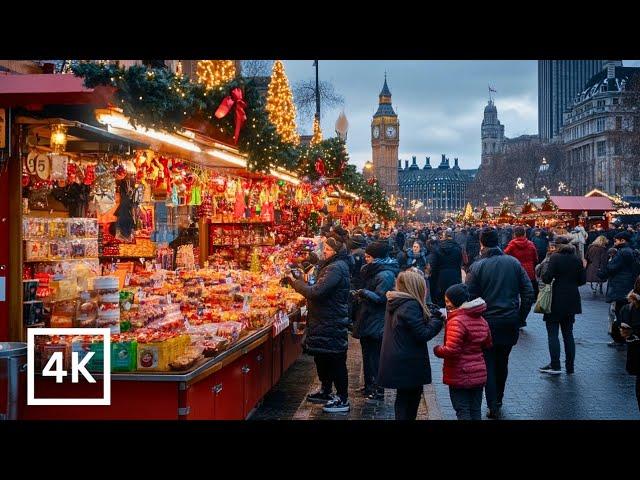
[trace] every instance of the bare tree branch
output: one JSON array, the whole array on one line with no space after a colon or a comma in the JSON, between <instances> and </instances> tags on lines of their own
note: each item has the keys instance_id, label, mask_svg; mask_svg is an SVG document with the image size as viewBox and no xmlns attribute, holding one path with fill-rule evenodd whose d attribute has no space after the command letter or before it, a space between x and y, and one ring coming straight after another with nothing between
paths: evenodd
<instances>
[{"instance_id":1,"label":"bare tree branch","mask_svg":"<svg viewBox=\"0 0 640 480\"><path fill-rule=\"evenodd\" d=\"M308 80L301 80L296 82L293 87L293 93L300 124L310 123L315 115L316 103L315 80L312 79ZM344 105L344 97L335 91L334 85L327 81L320 81L319 86L321 109L328 110Z\"/></svg>"},{"instance_id":2,"label":"bare tree branch","mask_svg":"<svg viewBox=\"0 0 640 480\"><path fill-rule=\"evenodd\" d=\"M265 77L270 76L272 68L273 62L272 60L243 60L241 62L242 76L246 78Z\"/></svg>"}]
</instances>

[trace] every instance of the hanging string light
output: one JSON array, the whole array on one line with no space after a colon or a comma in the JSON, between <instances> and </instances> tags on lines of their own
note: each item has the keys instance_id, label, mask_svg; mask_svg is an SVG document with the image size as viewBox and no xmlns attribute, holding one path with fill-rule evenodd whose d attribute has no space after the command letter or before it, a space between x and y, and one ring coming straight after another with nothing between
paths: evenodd
<instances>
[{"instance_id":1,"label":"hanging string light","mask_svg":"<svg viewBox=\"0 0 640 480\"><path fill-rule=\"evenodd\" d=\"M312 138L309 145L313 146L322 142L323 137L321 129L320 124L317 117L314 118L313 127L313 134Z\"/></svg>"},{"instance_id":2,"label":"hanging string light","mask_svg":"<svg viewBox=\"0 0 640 480\"><path fill-rule=\"evenodd\" d=\"M236 72L235 62L232 60L199 60L197 64L197 69L196 74L198 82L204 84L207 90L215 88L227 83L235 78Z\"/></svg>"}]
</instances>

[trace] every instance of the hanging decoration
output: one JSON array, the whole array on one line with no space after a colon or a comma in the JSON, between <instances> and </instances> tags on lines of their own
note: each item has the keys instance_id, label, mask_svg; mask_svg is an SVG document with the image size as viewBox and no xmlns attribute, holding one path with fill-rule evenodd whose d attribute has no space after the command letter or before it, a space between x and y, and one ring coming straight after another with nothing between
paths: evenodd
<instances>
[{"instance_id":1,"label":"hanging decoration","mask_svg":"<svg viewBox=\"0 0 640 480\"><path fill-rule=\"evenodd\" d=\"M234 106L235 120L234 141L237 145L241 129L247 120L247 116L245 112L245 109L247 105L243 98L243 94L240 88L237 87L232 89L230 95L224 98L220 105L215 112L216 119L224 118Z\"/></svg>"},{"instance_id":2,"label":"hanging decoration","mask_svg":"<svg viewBox=\"0 0 640 480\"><path fill-rule=\"evenodd\" d=\"M277 132L281 137L283 141L295 145L299 145L299 137L296 130L296 109L293 101L293 97L283 65L279 59L274 62L271 78L268 89L267 98L266 109L268 113L270 122L275 126Z\"/></svg>"},{"instance_id":3,"label":"hanging decoration","mask_svg":"<svg viewBox=\"0 0 640 480\"><path fill-rule=\"evenodd\" d=\"M198 60L197 65L196 76L199 83L204 84L205 88L208 90L224 85L234 79L236 75L235 61L231 60Z\"/></svg>"}]
</instances>

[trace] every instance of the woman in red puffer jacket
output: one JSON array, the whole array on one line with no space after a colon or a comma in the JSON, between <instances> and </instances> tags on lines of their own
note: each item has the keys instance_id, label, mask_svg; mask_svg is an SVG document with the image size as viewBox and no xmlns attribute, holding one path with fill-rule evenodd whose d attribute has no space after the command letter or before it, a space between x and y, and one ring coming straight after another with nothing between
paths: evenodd
<instances>
[{"instance_id":1,"label":"woman in red puffer jacket","mask_svg":"<svg viewBox=\"0 0 640 480\"><path fill-rule=\"evenodd\" d=\"M469 302L469 293L466 285L458 284L450 287L445 294L446 305L449 312L446 320L444 345L439 345L434 348L434 352L437 357L444 358L443 374L443 382L449 386L451 400L458 420L481 420L481 413L482 391L487 379L487 370L482 350L492 347L491 333L487 322L481 315L487 308L485 302L481 297Z\"/></svg>"},{"instance_id":2,"label":"woman in red puffer jacket","mask_svg":"<svg viewBox=\"0 0 640 480\"><path fill-rule=\"evenodd\" d=\"M523 267L532 283L534 289L534 293L536 300L539 292L539 287L536 279L535 268L538 262L538 252L534 243L526 238L526 231L523 226L519 226L514 229L514 239L510 241L503 252L517 259ZM520 327L526 326L526 321L529 311L520 310Z\"/></svg>"}]
</instances>

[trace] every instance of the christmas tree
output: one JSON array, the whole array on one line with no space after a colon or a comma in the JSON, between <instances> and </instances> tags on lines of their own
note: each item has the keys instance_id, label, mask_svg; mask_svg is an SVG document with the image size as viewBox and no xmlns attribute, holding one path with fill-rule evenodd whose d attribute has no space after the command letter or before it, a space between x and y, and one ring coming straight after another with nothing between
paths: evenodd
<instances>
[{"instance_id":1,"label":"christmas tree","mask_svg":"<svg viewBox=\"0 0 640 480\"><path fill-rule=\"evenodd\" d=\"M215 88L225 84L234 79L236 73L235 62L232 60L200 60L197 64L197 72L196 72L198 83L203 83L207 89Z\"/></svg>"},{"instance_id":2,"label":"christmas tree","mask_svg":"<svg viewBox=\"0 0 640 480\"><path fill-rule=\"evenodd\" d=\"M261 271L261 267L258 250L257 248L254 248L251 254L250 267L250 271L253 273L260 273Z\"/></svg>"},{"instance_id":3,"label":"christmas tree","mask_svg":"<svg viewBox=\"0 0 640 480\"><path fill-rule=\"evenodd\" d=\"M481 220L486 220L490 218L489 212L488 211L485 204L481 212L481 217L480 215Z\"/></svg>"},{"instance_id":4,"label":"christmas tree","mask_svg":"<svg viewBox=\"0 0 640 480\"><path fill-rule=\"evenodd\" d=\"M473 210L472 206L470 202L468 202L465 209L463 216L463 220L468 221L470 221L474 219Z\"/></svg>"},{"instance_id":5,"label":"christmas tree","mask_svg":"<svg viewBox=\"0 0 640 480\"><path fill-rule=\"evenodd\" d=\"M323 138L321 129L320 124L317 117L314 118L313 127L313 135L311 140L310 143L311 146L315 145L321 142Z\"/></svg>"},{"instance_id":6,"label":"christmas tree","mask_svg":"<svg viewBox=\"0 0 640 480\"><path fill-rule=\"evenodd\" d=\"M268 89L266 109L268 113L270 122L276 127L276 130L284 142L290 143L295 145L299 145L299 138L296 128L296 110L293 100L293 96L281 61L278 60L274 62L271 78Z\"/></svg>"}]
</instances>

